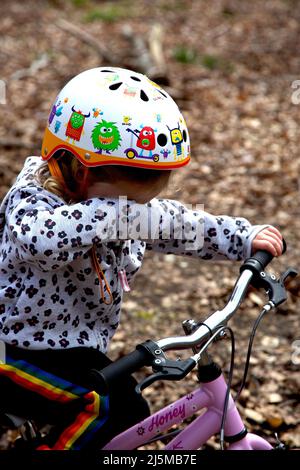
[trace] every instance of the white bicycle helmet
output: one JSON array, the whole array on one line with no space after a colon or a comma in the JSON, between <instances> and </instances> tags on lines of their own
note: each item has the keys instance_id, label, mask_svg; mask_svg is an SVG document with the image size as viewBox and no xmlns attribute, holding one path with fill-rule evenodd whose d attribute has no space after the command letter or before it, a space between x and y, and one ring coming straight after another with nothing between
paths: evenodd
<instances>
[{"instance_id":1,"label":"white bicycle helmet","mask_svg":"<svg viewBox=\"0 0 300 470\"><path fill-rule=\"evenodd\" d=\"M101 165L123 165L155 169L173 169L186 165L190 159L190 144L186 123L174 100L159 86L143 75L126 69L101 67L84 71L69 81L58 95L51 110L42 145L42 157L46 162L60 149L70 151L87 167L93 167Z\"/></svg>"}]
</instances>

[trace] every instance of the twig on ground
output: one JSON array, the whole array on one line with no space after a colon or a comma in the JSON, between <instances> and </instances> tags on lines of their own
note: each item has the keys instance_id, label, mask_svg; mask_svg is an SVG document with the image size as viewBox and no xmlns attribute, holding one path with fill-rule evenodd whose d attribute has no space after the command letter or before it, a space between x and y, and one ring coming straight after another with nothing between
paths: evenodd
<instances>
[{"instance_id":1,"label":"twig on ground","mask_svg":"<svg viewBox=\"0 0 300 470\"><path fill-rule=\"evenodd\" d=\"M169 81L167 71L166 60L164 56L162 44L163 44L163 30L161 24L154 24L150 31L149 36L149 50L154 64L154 68L152 72L152 77L161 84L165 85L169 85Z\"/></svg>"},{"instance_id":2,"label":"twig on ground","mask_svg":"<svg viewBox=\"0 0 300 470\"><path fill-rule=\"evenodd\" d=\"M99 41L90 34L79 27L79 25L76 25L64 19L59 19L55 24L58 28L72 35L81 41L85 43L94 49L98 53L100 61L105 61L106 63L115 64L118 62L114 56L105 48L99 43Z\"/></svg>"},{"instance_id":3,"label":"twig on ground","mask_svg":"<svg viewBox=\"0 0 300 470\"><path fill-rule=\"evenodd\" d=\"M47 67L47 66L49 62L49 57L47 53L43 53L41 56L36 59L31 63L30 67L21 69L16 71L11 75L11 79L16 80L18 80L24 78L28 76L33 76L37 73L36 72L43 68Z\"/></svg>"},{"instance_id":4,"label":"twig on ground","mask_svg":"<svg viewBox=\"0 0 300 470\"><path fill-rule=\"evenodd\" d=\"M143 38L139 35L135 33L133 29L129 24L125 24L122 29L122 33L123 37L131 43L132 47L133 54L136 64L138 68L142 73L149 74L149 70L151 69L152 63L149 51Z\"/></svg>"},{"instance_id":5,"label":"twig on ground","mask_svg":"<svg viewBox=\"0 0 300 470\"><path fill-rule=\"evenodd\" d=\"M138 70L152 78L160 83L168 84L169 82L166 69L165 62L163 55L161 43L162 31L160 26L156 25L151 29L148 41L145 41L143 37L137 34L130 25L127 24L123 27L122 32L123 36L132 44L132 48L134 61Z\"/></svg>"}]
</instances>

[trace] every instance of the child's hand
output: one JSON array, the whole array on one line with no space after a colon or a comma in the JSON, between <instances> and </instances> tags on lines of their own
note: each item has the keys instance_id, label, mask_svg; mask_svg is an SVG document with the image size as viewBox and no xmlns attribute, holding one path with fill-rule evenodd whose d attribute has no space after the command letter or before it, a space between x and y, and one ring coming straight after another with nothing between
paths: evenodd
<instances>
[{"instance_id":1,"label":"child's hand","mask_svg":"<svg viewBox=\"0 0 300 470\"><path fill-rule=\"evenodd\" d=\"M276 257L282 254L283 247L282 236L280 232L275 228L275 227L271 226L258 233L256 237L252 240L252 254L259 250L265 250L269 252Z\"/></svg>"}]
</instances>

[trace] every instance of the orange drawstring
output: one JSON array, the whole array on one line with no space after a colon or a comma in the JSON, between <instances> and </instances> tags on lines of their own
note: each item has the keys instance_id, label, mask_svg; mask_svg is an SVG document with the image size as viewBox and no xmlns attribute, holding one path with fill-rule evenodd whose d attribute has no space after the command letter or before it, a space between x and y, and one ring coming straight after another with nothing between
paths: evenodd
<instances>
[{"instance_id":1,"label":"orange drawstring","mask_svg":"<svg viewBox=\"0 0 300 470\"><path fill-rule=\"evenodd\" d=\"M101 268L96 254L95 247L93 246L90 252L91 260L98 277L100 286L101 297L103 301L106 305L110 305L113 299L111 291L105 276ZM58 180L63 186L65 190L69 192L69 194L73 194L68 189L65 182L64 177L62 173L58 163L55 158L51 158L48 162L49 170L52 176L58 179ZM87 187L86 180L87 182L88 169L87 167L82 179L82 187L86 192ZM104 281L109 297L109 301L106 301L104 291L103 281Z\"/></svg>"},{"instance_id":2,"label":"orange drawstring","mask_svg":"<svg viewBox=\"0 0 300 470\"><path fill-rule=\"evenodd\" d=\"M90 254L94 268L98 276L100 287L101 297L103 301L106 305L110 305L113 301L113 297L109 286L106 278L100 266L96 253L95 247L93 246L90 252ZM103 281L104 281L108 295L109 295L109 301L106 301L104 293Z\"/></svg>"}]
</instances>

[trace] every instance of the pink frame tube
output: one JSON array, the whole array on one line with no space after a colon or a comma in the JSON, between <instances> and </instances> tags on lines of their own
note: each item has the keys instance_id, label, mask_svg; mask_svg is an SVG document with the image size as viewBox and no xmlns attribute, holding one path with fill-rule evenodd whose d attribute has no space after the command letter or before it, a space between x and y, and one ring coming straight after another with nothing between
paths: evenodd
<instances>
[{"instance_id":1,"label":"pink frame tube","mask_svg":"<svg viewBox=\"0 0 300 470\"><path fill-rule=\"evenodd\" d=\"M165 448L167 450L194 450L198 449L212 436L220 430L224 402L227 386L223 374L215 380L204 384L194 392L188 394L120 434L113 438L102 450L131 450L146 444L150 440L162 432L190 417L197 411L202 409L206 409L205 413L195 419L182 430ZM243 431L244 425L233 400L230 396L225 427L225 436L233 436ZM231 450L268 450L273 447L265 440L253 434L247 434L244 438L233 444L228 447Z\"/></svg>"}]
</instances>

